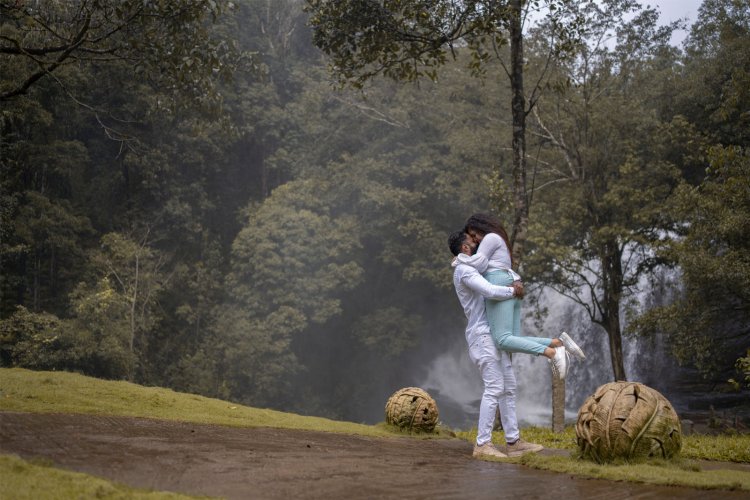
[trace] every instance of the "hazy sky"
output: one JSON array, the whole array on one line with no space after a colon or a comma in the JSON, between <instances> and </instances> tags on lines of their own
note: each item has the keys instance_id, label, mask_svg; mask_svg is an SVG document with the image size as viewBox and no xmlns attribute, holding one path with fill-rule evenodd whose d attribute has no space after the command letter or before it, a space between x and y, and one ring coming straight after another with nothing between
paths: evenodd
<instances>
[{"instance_id":1,"label":"hazy sky","mask_svg":"<svg viewBox=\"0 0 750 500\"><path fill-rule=\"evenodd\" d=\"M644 5L650 5L657 8L660 12L660 19L664 24L682 18L688 18L688 27L696 21L698 10L703 1L699 0L643 0L640 2ZM679 31L674 34L672 40L672 44L680 44L687 35L687 31Z\"/></svg>"},{"instance_id":2,"label":"hazy sky","mask_svg":"<svg viewBox=\"0 0 750 500\"><path fill-rule=\"evenodd\" d=\"M681 17L688 17L692 23L694 22L697 16L697 11L701 4L701 0L657 0L648 2L650 1L641 2L645 5L651 5L659 8L662 17L666 21L676 20Z\"/></svg>"},{"instance_id":3,"label":"hazy sky","mask_svg":"<svg viewBox=\"0 0 750 500\"><path fill-rule=\"evenodd\" d=\"M660 13L660 22L664 24L681 19L687 19L687 25L688 29L697 19L698 11L703 0L640 0L641 4L644 8L648 6L657 8ZM673 33L672 42L675 45L680 45L689 32L686 30L680 30Z\"/></svg>"}]
</instances>

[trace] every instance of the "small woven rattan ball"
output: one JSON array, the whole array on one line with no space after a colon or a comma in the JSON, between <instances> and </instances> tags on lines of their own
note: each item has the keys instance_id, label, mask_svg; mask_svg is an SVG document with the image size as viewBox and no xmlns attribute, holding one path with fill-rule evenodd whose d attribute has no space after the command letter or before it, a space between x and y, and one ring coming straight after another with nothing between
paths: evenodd
<instances>
[{"instance_id":1,"label":"small woven rattan ball","mask_svg":"<svg viewBox=\"0 0 750 500\"><path fill-rule=\"evenodd\" d=\"M645 385L635 382L612 382L601 386L583 404L579 411L576 427L577 443L582 456L600 463L616 459L637 460L652 458L671 458L681 450L681 430L679 418L669 401L659 392Z\"/></svg>"},{"instance_id":2,"label":"small woven rattan ball","mask_svg":"<svg viewBox=\"0 0 750 500\"><path fill-rule=\"evenodd\" d=\"M388 400L385 406L386 423L411 431L426 432L433 432L437 424L439 415L436 403L432 397L424 390L414 387L408 387L396 391Z\"/></svg>"}]
</instances>

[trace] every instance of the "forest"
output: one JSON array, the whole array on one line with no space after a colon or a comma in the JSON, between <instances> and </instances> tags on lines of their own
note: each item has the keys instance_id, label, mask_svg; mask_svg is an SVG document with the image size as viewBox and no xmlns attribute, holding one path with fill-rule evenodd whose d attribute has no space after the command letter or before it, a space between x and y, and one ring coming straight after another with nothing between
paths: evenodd
<instances>
[{"instance_id":1,"label":"forest","mask_svg":"<svg viewBox=\"0 0 750 500\"><path fill-rule=\"evenodd\" d=\"M745 394L750 390L750 4L741 0L705 0L693 24L661 23L658 11L632 0L476 1L370 0L0 0L0 366L73 371L108 379L120 379L308 415L371 423L381 421L384 402L396 389L420 383L436 356L464 342L465 319L453 290L447 236L476 211L498 214L513 234L514 256L527 286L525 330L555 336L544 322L553 296L577 311L578 331L605 345L602 382L631 379L627 339L660 339L667 364L707 392ZM689 34L679 47L670 43L672 32L683 27Z\"/></svg>"}]
</instances>

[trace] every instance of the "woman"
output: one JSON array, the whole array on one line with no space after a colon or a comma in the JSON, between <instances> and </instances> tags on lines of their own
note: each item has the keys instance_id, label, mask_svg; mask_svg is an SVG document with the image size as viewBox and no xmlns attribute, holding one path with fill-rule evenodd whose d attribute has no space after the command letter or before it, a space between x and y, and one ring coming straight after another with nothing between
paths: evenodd
<instances>
[{"instance_id":1,"label":"woman","mask_svg":"<svg viewBox=\"0 0 750 500\"><path fill-rule=\"evenodd\" d=\"M518 297L503 301L485 300L485 307L493 338L498 348L510 352L517 352L544 356L548 358L554 375L560 379L564 379L567 373L567 351L584 360L585 355L577 344L564 332L556 339L520 336L521 301ZM478 244L477 253L473 257L459 256L459 260L476 268L491 283L497 285L512 286L515 281L520 281L521 277L512 270L512 258L507 234L500 221L491 215L478 213L471 216L466 222L465 231Z\"/></svg>"}]
</instances>

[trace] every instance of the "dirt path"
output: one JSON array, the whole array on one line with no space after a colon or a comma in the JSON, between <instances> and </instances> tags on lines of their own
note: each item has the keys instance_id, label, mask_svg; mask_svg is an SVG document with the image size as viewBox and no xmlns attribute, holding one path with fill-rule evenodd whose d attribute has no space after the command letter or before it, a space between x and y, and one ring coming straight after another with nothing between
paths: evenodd
<instances>
[{"instance_id":1,"label":"dirt path","mask_svg":"<svg viewBox=\"0 0 750 500\"><path fill-rule=\"evenodd\" d=\"M684 488L661 487L574 478L515 465L480 461L471 458L471 445L461 440L416 440L404 438L382 439L314 432L262 428L246 429L132 418L57 414L35 414L0 412L0 453L18 455L26 459L37 457L49 459L59 467L91 474L136 487L234 499L317 498L323 499L394 498L404 499L491 498L551 498L600 498L610 500L629 498L705 498L708 493ZM747 498L746 494L723 491L722 498Z\"/></svg>"}]
</instances>

